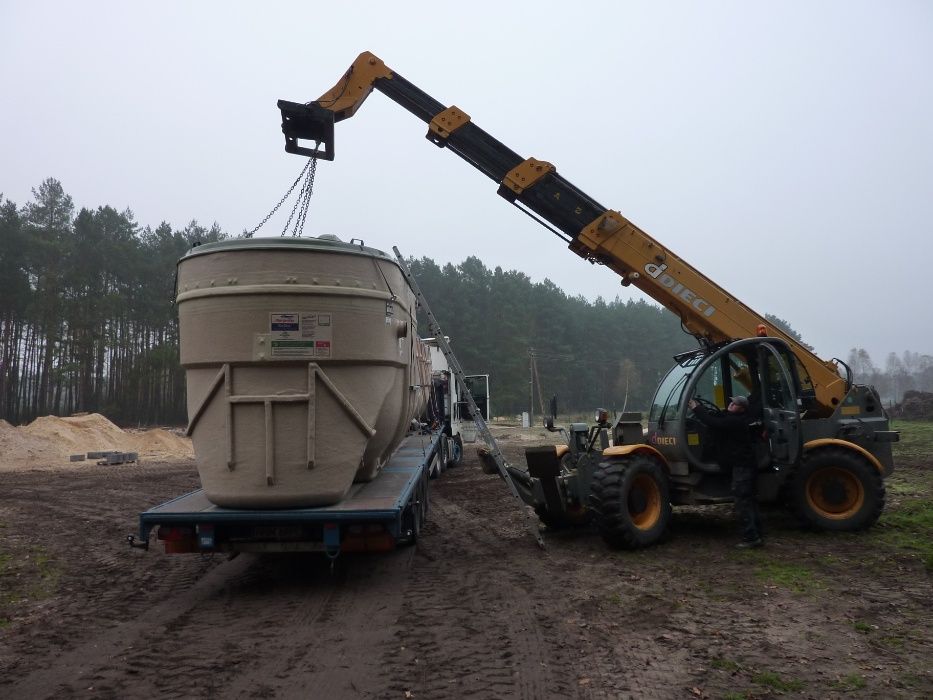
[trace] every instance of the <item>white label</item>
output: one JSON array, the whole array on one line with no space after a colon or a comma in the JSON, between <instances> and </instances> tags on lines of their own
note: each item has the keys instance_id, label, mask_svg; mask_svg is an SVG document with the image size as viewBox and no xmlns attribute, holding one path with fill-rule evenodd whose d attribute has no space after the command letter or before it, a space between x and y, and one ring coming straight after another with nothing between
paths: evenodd
<instances>
[{"instance_id":1,"label":"white label","mask_svg":"<svg viewBox=\"0 0 933 700\"><path fill-rule=\"evenodd\" d=\"M299 313L292 313L279 312L270 314L270 334L273 339L289 340L299 338L300 328Z\"/></svg>"},{"instance_id":2,"label":"white label","mask_svg":"<svg viewBox=\"0 0 933 700\"><path fill-rule=\"evenodd\" d=\"M270 353L272 358L309 358L326 359L332 357L332 340L333 318L331 313L308 312L294 313L270 313Z\"/></svg>"}]
</instances>

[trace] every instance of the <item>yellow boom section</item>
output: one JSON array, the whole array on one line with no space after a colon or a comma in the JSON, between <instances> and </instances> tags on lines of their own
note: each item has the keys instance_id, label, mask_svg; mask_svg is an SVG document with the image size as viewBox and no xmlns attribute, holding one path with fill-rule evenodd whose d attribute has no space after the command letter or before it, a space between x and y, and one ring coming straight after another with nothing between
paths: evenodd
<instances>
[{"instance_id":1,"label":"yellow boom section","mask_svg":"<svg viewBox=\"0 0 933 700\"><path fill-rule=\"evenodd\" d=\"M609 210L582 230L569 247L577 254L603 263L619 274L624 285L633 285L678 315L689 332L715 343L759 335L759 325L767 324L767 336L783 338L808 372L813 383L817 402L822 406L833 407L841 401L847 389L833 362L824 361L783 331L766 320L663 246L616 211Z\"/></svg>"}]
</instances>

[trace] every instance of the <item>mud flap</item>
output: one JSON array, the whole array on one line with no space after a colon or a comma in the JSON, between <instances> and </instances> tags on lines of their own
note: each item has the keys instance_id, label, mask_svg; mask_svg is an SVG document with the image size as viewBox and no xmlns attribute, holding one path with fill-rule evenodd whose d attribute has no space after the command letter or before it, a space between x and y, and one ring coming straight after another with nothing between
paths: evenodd
<instances>
[{"instance_id":1,"label":"mud flap","mask_svg":"<svg viewBox=\"0 0 933 700\"><path fill-rule=\"evenodd\" d=\"M325 554L330 558L335 558L339 555L341 548L341 532L338 524L329 522L324 524L323 529L323 542L325 549Z\"/></svg>"}]
</instances>

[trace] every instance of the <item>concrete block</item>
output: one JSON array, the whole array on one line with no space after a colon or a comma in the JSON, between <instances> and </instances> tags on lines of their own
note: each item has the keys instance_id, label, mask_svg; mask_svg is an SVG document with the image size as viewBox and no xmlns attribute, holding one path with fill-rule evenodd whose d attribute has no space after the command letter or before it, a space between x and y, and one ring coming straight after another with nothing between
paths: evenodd
<instances>
[{"instance_id":1,"label":"concrete block","mask_svg":"<svg viewBox=\"0 0 933 700\"><path fill-rule=\"evenodd\" d=\"M124 452L112 451L105 454L101 460L96 463L99 465L115 465L136 462L138 461L138 453L134 452Z\"/></svg>"}]
</instances>

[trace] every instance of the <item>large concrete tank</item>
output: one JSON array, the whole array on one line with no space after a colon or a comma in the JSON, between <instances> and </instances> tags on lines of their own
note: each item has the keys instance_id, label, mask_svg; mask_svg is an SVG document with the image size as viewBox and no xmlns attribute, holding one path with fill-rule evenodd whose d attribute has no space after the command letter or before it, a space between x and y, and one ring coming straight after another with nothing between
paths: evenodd
<instances>
[{"instance_id":1,"label":"large concrete tank","mask_svg":"<svg viewBox=\"0 0 933 700\"><path fill-rule=\"evenodd\" d=\"M202 245L191 249L178 263L177 298L180 327L181 364L186 370L189 426L203 488L209 500L223 507L252 508L318 506L340 502L354 482L374 479L423 408L430 376L430 356L416 333L416 299L396 261L379 250L342 242L332 237L240 239Z\"/></svg>"}]
</instances>

